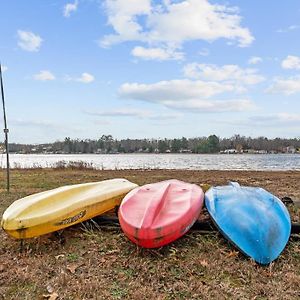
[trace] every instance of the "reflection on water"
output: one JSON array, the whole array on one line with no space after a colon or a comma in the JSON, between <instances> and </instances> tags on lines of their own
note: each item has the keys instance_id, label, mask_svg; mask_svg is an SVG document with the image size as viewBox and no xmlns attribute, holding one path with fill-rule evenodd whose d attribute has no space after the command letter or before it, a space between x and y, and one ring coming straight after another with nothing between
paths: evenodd
<instances>
[{"instance_id":1,"label":"reflection on water","mask_svg":"<svg viewBox=\"0 0 300 300\"><path fill-rule=\"evenodd\" d=\"M72 154L68 155L62 154L10 154L10 163L12 168L53 167L58 161L83 161L87 163L92 163L95 168L100 169L178 169L201 170L205 169L212 170L300 170L300 154L254 154L256 155L246 154L241 155L239 154L177 154L113 154L109 155L85 154ZM2 168L7 167L4 153L0 158Z\"/></svg>"}]
</instances>

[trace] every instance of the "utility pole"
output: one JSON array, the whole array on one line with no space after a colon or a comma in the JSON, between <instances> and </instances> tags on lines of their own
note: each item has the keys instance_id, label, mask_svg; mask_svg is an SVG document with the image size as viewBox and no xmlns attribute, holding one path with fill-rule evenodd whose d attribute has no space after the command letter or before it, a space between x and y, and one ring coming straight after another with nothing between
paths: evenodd
<instances>
[{"instance_id":1,"label":"utility pole","mask_svg":"<svg viewBox=\"0 0 300 300\"><path fill-rule=\"evenodd\" d=\"M7 190L9 193L10 185L10 173L9 156L9 152L8 137L8 133L9 131L7 127L7 123L5 105L4 92L2 75L2 71L1 62L0 63L0 79L1 87L2 103L3 109L4 127L5 140L6 156L6 165L7 183Z\"/></svg>"}]
</instances>

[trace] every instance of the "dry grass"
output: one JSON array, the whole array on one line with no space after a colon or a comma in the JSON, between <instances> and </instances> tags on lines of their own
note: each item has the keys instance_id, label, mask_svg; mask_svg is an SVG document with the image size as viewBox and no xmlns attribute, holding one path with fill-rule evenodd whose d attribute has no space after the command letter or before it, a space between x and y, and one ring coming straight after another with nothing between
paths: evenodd
<instances>
[{"instance_id":1,"label":"dry grass","mask_svg":"<svg viewBox=\"0 0 300 300\"><path fill-rule=\"evenodd\" d=\"M26 241L23 253L19 252L19 243L0 231L0 299L51 299L55 299L57 293L59 299L226 299L300 299L300 240L295 239L291 240L282 255L274 263L267 267L261 267L239 253L218 234L213 232L205 234L193 230L182 238L168 246L155 250L140 249L127 240L118 227L95 227L92 221L66 229L63 233L64 241L52 235ZM190 171L144 170L116 171L74 170L70 169L54 170L35 169L37 170L13 170L12 175L12 186L11 193L7 194L4 189L4 173L1 174L0 213L13 201L24 196L63 185L108 179L118 177L124 177L139 184L143 184L171 178L175 178L195 183L224 184L229 180L238 180L241 184L264 187L280 197L287 196L300 199L300 172ZM300 221L299 209L290 208L293 220Z\"/></svg>"}]
</instances>

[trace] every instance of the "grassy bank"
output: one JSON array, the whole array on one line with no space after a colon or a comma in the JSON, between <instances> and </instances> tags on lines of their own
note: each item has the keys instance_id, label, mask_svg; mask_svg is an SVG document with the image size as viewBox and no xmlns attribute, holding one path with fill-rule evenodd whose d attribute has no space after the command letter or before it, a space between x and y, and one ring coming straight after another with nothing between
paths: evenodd
<instances>
[{"instance_id":1,"label":"grassy bank","mask_svg":"<svg viewBox=\"0 0 300 300\"><path fill-rule=\"evenodd\" d=\"M168 246L154 250L140 249L127 240L118 227L95 226L92 222L87 222L83 225L79 225L66 229L63 233L64 240L51 235L26 241L23 253L19 252L19 243L0 231L0 299L48 299L52 294L52 299L199 299L203 298L226 299L300 299L300 240L292 239L278 260L267 267L261 267L239 253L228 242L215 232L203 233L192 231L182 238ZM6 207L15 200L30 194L54 188L63 185L123 177L141 185L166 179L174 178L198 184L205 183L216 185L225 184L230 180L237 181L244 185L262 186L279 197L287 196L300 200L300 172L207 171L137 170L104 171L67 169L37 170L13 170L11 176L12 186L10 195L6 193L4 171L0 175L0 213L2 214ZM300 221L300 211L293 207L289 207L293 221Z\"/></svg>"}]
</instances>

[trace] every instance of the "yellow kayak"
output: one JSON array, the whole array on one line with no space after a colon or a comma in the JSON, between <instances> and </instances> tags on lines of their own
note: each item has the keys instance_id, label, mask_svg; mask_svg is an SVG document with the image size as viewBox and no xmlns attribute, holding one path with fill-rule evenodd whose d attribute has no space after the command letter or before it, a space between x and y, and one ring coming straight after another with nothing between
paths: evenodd
<instances>
[{"instance_id":1,"label":"yellow kayak","mask_svg":"<svg viewBox=\"0 0 300 300\"><path fill-rule=\"evenodd\" d=\"M94 217L110 210L119 205L125 195L137 186L137 185L125 179L114 179L98 182L66 186L51 190L31 195L18 200L11 204L6 210L3 215L1 223L2 228L10 235L18 239L22 239L34 237L59 230Z\"/></svg>"}]
</instances>

